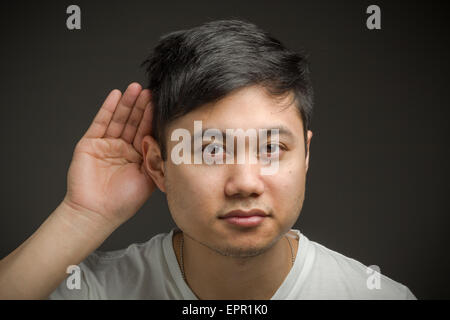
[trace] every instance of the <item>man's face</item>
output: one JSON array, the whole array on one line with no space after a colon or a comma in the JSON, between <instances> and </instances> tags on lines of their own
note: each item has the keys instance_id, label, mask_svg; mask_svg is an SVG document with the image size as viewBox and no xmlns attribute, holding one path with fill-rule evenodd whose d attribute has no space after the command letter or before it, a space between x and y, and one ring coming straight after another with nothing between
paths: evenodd
<instances>
[{"instance_id":1,"label":"man's face","mask_svg":"<svg viewBox=\"0 0 450 320\"><path fill-rule=\"evenodd\" d=\"M164 187L170 211L177 226L188 236L221 254L242 257L257 255L268 249L293 226L300 213L304 199L306 174L309 160L305 156L305 150L302 120L290 96L280 101L272 98L258 85L239 90L216 103L205 105L171 122L167 129L167 160L164 164ZM230 129L254 129L278 127L285 127L292 135L279 134L277 142L279 146L278 168L273 175L261 175L261 162L250 163L251 151L248 139L245 144L245 163L221 164L175 164L171 159L171 150L180 141L171 141L171 134L176 129L185 128L194 136L194 121L202 121L202 129L211 128L223 130ZM258 226L246 227L231 224L221 217L233 209L246 211L257 208L268 214ZM276 144L263 150L277 150ZM218 148L212 151L219 154L226 151ZM308 130L308 145L312 134ZM203 141L202 146L206 145L212 141ZM268 143L277 141L269 138ZM222 146L226 147L225 140Z\"/></svg>"}]
</instances>

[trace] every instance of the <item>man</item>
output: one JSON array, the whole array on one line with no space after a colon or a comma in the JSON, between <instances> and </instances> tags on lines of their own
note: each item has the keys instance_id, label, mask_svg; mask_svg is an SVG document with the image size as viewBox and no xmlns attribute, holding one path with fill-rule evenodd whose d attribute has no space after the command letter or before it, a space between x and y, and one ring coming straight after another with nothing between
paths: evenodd
<instances>
[{"instance_id":1,"label":"man","mask_svg":"<svg viewBox=\"0 0 450 320\"><path fill-rule=\"evenodd\" d=\"M286 49L279 41L249 22L233 20L211 21L196 28L174 32L162 38L146 62L150 85L144 91L138 83L132 83L123 93L115 89L109 94L90 127L76 146L68 175L67 193L63 201L33 235L0 263L0 298L98 299L416 299L407 287L309 239L298 230L291 230L302 209L311 138L312 88L305 56ZM136 213L157 187L166 194L170 212L178 228L156 236L145 243L130 245L127 249L104 253L95 251L112 232ZM80 289L73 289L65 281L67 267L80 265ZM238 152L234 140L242 137L242 132L258 132L258 146L246 139ZM262 170L273 165L273 170L265 175ZM245 162L234 159L243 155Z\"/></svg>"}]
</instances>

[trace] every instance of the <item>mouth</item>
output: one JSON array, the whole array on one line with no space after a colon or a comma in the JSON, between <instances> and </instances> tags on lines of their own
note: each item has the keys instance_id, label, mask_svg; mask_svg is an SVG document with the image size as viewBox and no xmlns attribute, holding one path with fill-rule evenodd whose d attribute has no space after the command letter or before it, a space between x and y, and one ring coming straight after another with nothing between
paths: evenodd
<instances>
[{"instance_id":1,"label":"mouth","mask_svg":"<svg viewBox=\"0 0 450 320\"><path fill-rule=\"evenodd\" d=\"M231 224L243 227L254 227L262 223L269 215L262 210L257 209L253 209L249 211L238 210L234 210L229 212L223 216L218 218L221 219Z\"/></svg>"}]
</instances>

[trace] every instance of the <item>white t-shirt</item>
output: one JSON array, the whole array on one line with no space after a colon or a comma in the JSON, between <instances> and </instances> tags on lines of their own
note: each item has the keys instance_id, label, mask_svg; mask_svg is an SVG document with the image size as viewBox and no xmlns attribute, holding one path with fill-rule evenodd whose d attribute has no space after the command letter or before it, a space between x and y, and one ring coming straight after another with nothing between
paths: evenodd
<instances>
[{"instance_id":1,"label":"white t-shirt","mask_svg":"<svg viewBox=\"0 0 450 320\"><path fill-rule=\"evenodd\" d=\"M172 244L172 235L178 230L174 228L168 233L158 234L145 243L130 245L127 249L105 252L97 251L88 256L80 265L80 289L69 289L65 279L49 297L49 299L187 299L194 300L198 299L182 277L179 265ZM301 299L417 299L410 290L405 286L367 267L359 262L329 249L309 239L298 230L293 229L299 238L299 245L294 265L281 285L272 297L271 300ZM73 280L74 272L69 276Z\"/></svg>"}]
</instances>

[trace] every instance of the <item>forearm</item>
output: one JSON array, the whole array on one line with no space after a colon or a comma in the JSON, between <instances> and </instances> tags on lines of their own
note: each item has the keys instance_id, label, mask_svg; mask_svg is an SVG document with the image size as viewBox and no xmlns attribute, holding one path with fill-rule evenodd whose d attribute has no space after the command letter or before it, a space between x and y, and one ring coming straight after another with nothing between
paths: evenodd
<instances>
[{"instance_id":1,"label":"forearm","mask_svg":"<svg viewBox=\"0 0 450 320\"><path fill-rule=\"evenodd\" d=\"M0 261L0 299L46 299L67 276L66 272L68 265L77 265L102 244L105 239L118 227L97 214L79 210L62 202L37 230L34 234L9 255Z\"/></svg>"}]
</instances>

